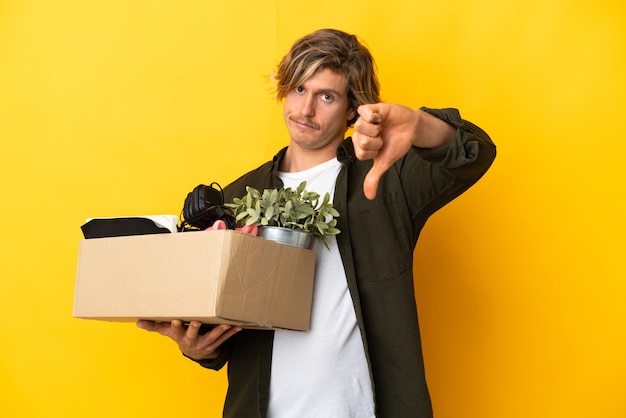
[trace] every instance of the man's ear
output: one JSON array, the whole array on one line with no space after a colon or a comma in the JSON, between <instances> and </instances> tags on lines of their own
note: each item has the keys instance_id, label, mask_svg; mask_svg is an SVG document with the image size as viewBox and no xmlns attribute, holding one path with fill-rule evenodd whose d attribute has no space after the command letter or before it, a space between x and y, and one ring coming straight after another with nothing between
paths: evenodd
<instances>
[{"instance_id":1,"label":"man's ear","mask_svg":"<svg viewBox=\"0 0 626 418\"><path fill-rule=\"evenodd\" d=\"M355 123L358 118L358 116L357 112L355 108L352 108L349 112L348 114L347 125L349 127Z\"/></svg>"}]
</instances>

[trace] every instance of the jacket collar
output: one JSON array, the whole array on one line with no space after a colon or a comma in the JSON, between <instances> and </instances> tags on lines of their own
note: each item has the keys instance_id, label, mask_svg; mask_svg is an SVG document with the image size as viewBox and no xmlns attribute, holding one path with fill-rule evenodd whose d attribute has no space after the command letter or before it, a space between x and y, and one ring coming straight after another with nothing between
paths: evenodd
<instances>
[{"instance_id":1,"label":"jacket collar","mask_svg":"<svg viewBox=\"0 0 626 418\"><path fill-rule=\"evenodd\" d=\"M354 146L351 137L348 137L340 144L337 150L337 158L344 166L349 167L351 163L353 163L356 159L354 151Z\"/></svg>"},{"instance_id":2,"label":"jacket collar","mask_svg":"<svg viewBox=\"0 0 626 418\"><path fill-rule=\"evenodd\" d=\"M347 167L356 160L353 143L351 137L348 137L338 146L336 154L338 160ZM279 169L280 163L286 152L288 147L284 147L273 157L272 162L272 171L276 173Z\"/></svg>"},{"instance_id":3,"label":"jacket collar","mask_svg":"<svg viewBox=\"0 0 626 418\"><path fill-rule=\"evenodd\" d=\"M280 163L280 162L284 156L288 148L289 147L284 147L273 157L272 162L272 171L278 171Z\"/></svg>"}]
</instances>

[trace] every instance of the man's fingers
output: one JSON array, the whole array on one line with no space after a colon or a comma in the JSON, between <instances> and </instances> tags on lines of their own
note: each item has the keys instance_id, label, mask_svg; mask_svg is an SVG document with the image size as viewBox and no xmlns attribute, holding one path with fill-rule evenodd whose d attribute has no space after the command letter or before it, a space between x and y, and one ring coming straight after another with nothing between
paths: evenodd
<instances>
[{"instance_id":1,"label":"man's fingers","mask_svg":"<svg viewBox=\"0 0 626 418\"><path fill-rule=\"evenodd\" d=\"M136 322L136 326L141 329L143 329L147 331L154 331L155 329L155 323L154 321L144 320L139 320Z\"/></svg>"},{"instance_id":2,"label":"man's fingers","mask_svg":"<svg viewBox=\"0 0 626 418\"><path fill-rule=\"evenodd\" d=\"M360 116L364 120L369 123L376 124L380 124L382 121L382 117L380 113L380 108L379 104L366 104L358 107L357 112Z\"/></svg>"},{"instance_id":3,"label":"man's fingers","mask_svg":"<svg viewBox=\"0 0 626 418\"><path fill-rule=\"evenodd\" d=\"M380 114L367 106L375 106L373 105L363 105L359 107L359 114L360 116L355 123L354 127L355 133L359 133L373 138L379 136L381 132L382 126L382 117Z\"/></svg>"},{"instance_id":4,"label":"man's fingers","mask_svg":"<svg viewBox=\"0 0 626 418\"><path fill-rule=\"evenodd\" d=\"M168 335L170 328L170 323L164 322L166 323L149 320L139 320L135 323L137 327L145 330L151 332L155 332L159 333L163 335Z\"/></svg>"},{"instance_id":5,"label":"man's fingers","mask_svg":"<svg viewBox=\"0 0 626 418\"><path fill-rule=\"evenodd\" d=\"M360 131L355 131L353 135L353 140L355 155L360 160L367 160L376 158L384 144L382 139L380 136L372 136ZM373 134L375 135L378 133L374 132Z\"/></svg>"},{"instance_id":6,"label":"man's fingers","mask_svg":"<svg viewBox=\"0 0 626 418\"><path fill-rule=\"evenodd\" d=\"M197 321L191 321L189 324L185 333L185 337L192 340L197 338L201 326L201 322Z\"/></svg>"},{"instance_id":7,"label":"man's fingers","mask_svg":"<svg viewBox=\"0 0 626 418\"><path fill-rule=\"evenodd\" d=\"M241 327L232 327L228 325L223 325L219 327L218 328L223 332L216 339L215 343L219 346L220 345L225 341L238 332L241 331Z\"/></svg>"}]
</instances>

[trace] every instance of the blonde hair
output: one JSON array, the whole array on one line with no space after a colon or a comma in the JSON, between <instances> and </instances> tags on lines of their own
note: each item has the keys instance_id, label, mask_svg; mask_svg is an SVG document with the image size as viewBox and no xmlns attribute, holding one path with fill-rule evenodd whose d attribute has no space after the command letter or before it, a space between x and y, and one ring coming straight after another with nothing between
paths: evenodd
<instances>
[{"instance_id":1,"label":"blonde hair","mask_svg":"<svg viewBox=\"0 0 626 418\"><path fill-rule=\"evenodd\" d=\"M289 51L281 60L273 77L276 83L276 96L278 100L283 100L288 92L301 85L318 71L322 69L327 69L345 76L347 84L347 94L350 107L354 109L363 104L380 102L380 88L374 60L368 49L360 43L356 36L335 29L322 29L303 37L295 42ZM354 124L355 118L347 124Z\"/></svg>"}]
</instances>

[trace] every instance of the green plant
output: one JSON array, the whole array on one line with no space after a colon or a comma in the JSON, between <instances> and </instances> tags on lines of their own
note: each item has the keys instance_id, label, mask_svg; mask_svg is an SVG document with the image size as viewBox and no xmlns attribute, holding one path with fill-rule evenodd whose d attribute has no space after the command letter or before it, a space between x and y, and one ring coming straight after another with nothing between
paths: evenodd
<instances>
[{"instance_id":1,"label":"green plant","mask_svg":"<svg viewBox=\"0 0 626 418\"><path fill-rule=\"evenodd\" d=\"M330 196L327 192L321 201L318 193L305 190L306 182L302 182L297 188L265 189L262 193L251 187L246 187L246 195L240 198L233 199L233 203L226 204L235 214L237 226L253 225L264 226L276 226L305 231L311 234L316 238L322 240L328 249L327 236L341 233L336 227L337 220L335 218L340 216L339 212L335 209L330 201Z\"/></svg>"}]
</instances>

